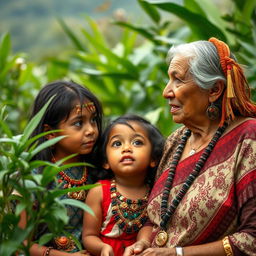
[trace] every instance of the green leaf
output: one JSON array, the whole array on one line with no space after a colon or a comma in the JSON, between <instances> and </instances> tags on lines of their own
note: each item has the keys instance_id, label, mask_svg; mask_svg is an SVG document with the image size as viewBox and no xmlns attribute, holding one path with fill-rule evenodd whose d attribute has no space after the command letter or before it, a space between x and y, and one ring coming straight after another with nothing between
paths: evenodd
<instances>
[{"instance_id":1,"label":"green leaf","mask_svg":"<svg viewBox=\"0 0 256 256\"><path fill-rule=\"evenodd\" d=\"M4 176L9 172L9 170L2 169L0 170L0 185L2 185L1 183L2 183L2 180L3 180ZM4 185L4 184L3 185ZM1 188L1 187L0 187ZM0 190L1 190L1 189Z\"/></svg>"},{"instance_id":2,"label":"green leaf","mask_svg":"<svg viewBox=\"0 0 256 256\"><path fill-rule=\"evenodd\" d=\"M11 45L10 36L7 32L7 34L4 34L1 39L0 46L0 68L1 72L3 70L7 60L7 58L10 53Z\"/></svg>"},{"instance_id":3,"label":"green leaf","mask_svg":"<svg viewBox=\"0 0 256 256\"><path fill-rule=\"evenodd\" d=\"M39 160L34 160L36 161L31 161L30 164L30 170L36 169L40 167L40 166L44 166L51 165L53 164L50 162Z\"/></svg>"},{"instance_id":4,"label":"green leaf","mask_svg":"<svg viewBox=\"0 0 256 256\"><path fill-rule=\"evenodd\" d=\"M153 33L148 30L148 28L142 28L142 27L130 24L131 23L124 22L118 21L120 22L114 22L114 24L119 26L127 28L138 33L142 36L153 42L157 44L158 41L156 40L154 36L156 36Z\"/></svg>"},{"instance_id":5,"label":"green leaf","mask_svg":"<svg viewBox=\"0 0 256 256\"><path fill-rule=\"evenodd\" d=\"M16 58L14 57L10 57L9 55L9 57L4 64L4 66L1 70L0 68L0 81L4 81L10 72L12 72L12 69L15 65Z\"/></svg>"},{"instance_id":6,"label":"green leaf","mask_svg":"<svg viewBox=\"0 0 256 256\"><path fill-rule=\"evenodd\" d=\"M0 120L5 121L8 115L6 110L6 106L3 106L0 110Z\"/></svg>"},{"instance_id":7,"label":"green leaf","mask_svg":"<svg viewBox=\"0 0 256 256\"><path fill-rule=\"evenodd\" d=\"M144 1L139 0L138 2L139 4L150 17L154 22L158 24L160 22L161 18L160 14L159 13L156 8L151 5L148 3Z\"/></svg>"},{"instance_id":8,"label":"green leaf","mask_svg":"<svg viewBox=\"0 0 256 256\"><path fill-rule=\"evenodd\" d=\"M67 237L71 237L72 241L73 240L80 251L83 250L82 245L81 247L81 242L76 238L78 237L76 237L70 233L63 231L63 234Z\"/></svg>"},{"instance_id":9,"label":"green leaf","mask_svg":"<svg viewBox=\"0 0 256 256\"><path fill-rule=\"evenodd\" d=\"M80 71L91 76L105 77L109 77L113 79L118 79L131 80L135 80L135 81L139 78L134 77L132 73L119 72L115 73L107 72L103 72L98 70L86 68L84 68Z\"/></svg>"},{"instance_id":10,"label":"green leaf","mask_svg":"<svg viewBox=\"0 0 256 256\"><path fill-rule=\"evenodd\" d=\"M11 138L0 138L0 142L3 143L9 143L14 144L18 144L18 142L15 138L14 140L13 137Z\"/></svg>"},{"instance_id":11,"label":"green leaf","mask_svg":"<svg viewBox=\"0 0 256 256\"><path fill-rule=\"evenodd\" d=\"M36 155L38 153L44 149L53 145L60 141L62 139L66 137L65 135L63 136L59 136L52 139L46 141L39 145L32 151L31 152L29 151L30 152L30 156L32 157Z\"/></svg>"},{"instance_id":12,"label":"green leaf","mask_svg":"<svg viewBox=\"0 0 256 256\"><path fill-rule=\"evenodd\" d=\"M78 50L83 51L87 51L87 50L80 42L80 41L75 35L72 31L66 24L63 19L59 18L57 19L59 23L64 31L68 36L73 43L77 48Z\"/></svg>"},{"instance_id":13,"label":"green leaf","mask_svg":"<svg viewBox=\"0 0 256 256\"><path fill-rule=\"evenodd\" d=\"M21 150L26 150L31 144L40 138L52 133L56 133L61 131L63 131L59 129L57 130L52 130L45 132L43 132L37 135L32 138L31 138L28 140L27 141L24 145L24 148Z\"/></svg>"},{"instance_id":14,"label":"green leaf","mask_svg":"<svg viewBox=\"0 0 256 256\"><path fill-rule=\"evenodd\" d=\"M13 135L9 127L6 122L4 122L1 118L0 120L0 126L3 131L4 135L5 133L10 139Z\"/></svg>"},{"instance_id":15,"label":"green leaf","mask_svg":"<svg viewBox=\"0 0 256 256\"><path fill-rule=\"evenodd\" d=\"M43 176L41 182L42 186L45 186L54 179L59 172L68 168L78 166L92 166L88 163L72 163L64 165L58 166L66 159L68 159L75 155L74 153L73 155L66 157L63 161L63 159L54 164L55 163L48 163L48 166L45 167L43 171Z\"/></svg>"},{"instance_id":16,"label":"green leaf","mask_svg":"<svg viewBox=\"0 0 256 256\"><path fill-rule=\"evenodd\" d=\"M0 251L0 255L9 256L13 255L17 250L23 242L28 236L32 229L32 227L26 227L26 229L20 229L19 227L15 227L9 235L8 240L4 241L1 242Z\"/></svg>"},{"instance_id":17,"label":"green leaf","mask_svg":"<svg viewBox=\"0 0 256 256\"><path fill-rule=\"evenodd\" d=\"M201 11L199 14L206 17L209 21L217 27L218 27L226 36L225 29L227 26L227 25L223 19L222 19L220 10L214 2L207 0L191 0L187 2L194 2L200 7ZM186 8L186 5L185 6Z\"/></svg>"},{"instance_id":18,"label":"green leaf","mask_svg":"<svg viewBox=\"0 0 256 256\"><path fill-rule=\"evenodd\" d=\"M43 234L39 239L39 242L37 242L41 245L44 245L50 241L54 236L52 233L45 233L47 234Z\"/></svg>"},{"instance_id":19,"label":"green leaf","mask_svg":"<svg viewBox=\"0 0 256 256\"><path fill-rule=\"evenodd\" d=\"M105 45L108 49L109 47L102 34L98 28L98 24L89 16L86 16L86 19L89 24L91 29L92 29L94 39L100 44L103 45Z\"/></svg>"},{"instance_id":20,"label":"green leaf","mask_svg":"<svg viewBox=\"0 0 256 256\"><path fill-rule=\"evenodd\" d=\"M174 14L180 18L187 23L187 24L191 29L200 39L204 39L207 40L211 37L216 37L220 39L221 40L226 41L226 37L224 33L218 27L213 24L207 19L205 18L201 15L194 13L190 11L186 8L176 4L170 2L166 0L147 0L147 2L154 5L163 10L171 13Z\"/></svg>"},{"instance_id":21,"label":"green leaf","mask_svg":"<svg viewBox=\"0 0 256 256\"><path fill-rule=\"evenodd\" d=\"M64 199L60 201L64 204L65 204L74 206L80 208L85 211L89 213L94 216L95 216L95 215L92 209L87 205L83 202L77 200L71 199Z\"/></svg>"},{"instance_id":22,"label":"green leaf","mask_svg":"<svg viewBox=\"0 0 256 256\"><path fill-rule=\"evenodd\" d=\"M54 198L59 197L68 193L69 192L75 192L83 190L88 190L97 186L99 186L99 184L89 184L91 185L86 185L82 186L69 188L67 189L63 189L55 190L51 192L52 198Z\"/></svg>"},{"instance_id":23,"label":"green leaf","mask_svg":"<svg viewBox=\"0 0 256 256\"><path fill-rule=\"evenodd\" d=\"M47 108L55 96L54 94L44 106L30 121L27 125L25 129L21 140L22 144L24 144L28 139L41 120Z\"/></svg>"},{"instance_id":24,"label":"green leaf","mask_svg":"<svg viewBox=\"0 0 256 256\"><path fill-rule=\"evenodd\" d=\"M206 15L202 8L200 6L197 2L196 0L184 0L183 3L184 7L191 11L195 13L200 14L205 17L206 17Z\"/></svg>"},{"instance_id":25,"label":"green leaf","mask_svg":"<svg viewBox=\"0 0 256 256\"><path fill-rule=\"evenodd\" d=\"M64 206L64 204L60 201L62 200L57 200L58 203L53 206L55 207L51 207L51 205L49 205L49 212L54 219L49 219L45 221L49 222L53 222L53 220L56 221L56 220L59 221L64 222L62 223L67 224L69 219L68 215L67 214L67 210ZM51 217L48 214L47 213L47 218Z\"/></svg>"},{"instance_id":26,"label":"green leaf","mask_svg":"<svg viewBox=\"0 0 256 256\"><path fill-rule=\"evenodd\" d=\"M255 12L256 2L255 0L251 0L253 1L244 1L244 5L242 11L242 13L243 21L249 25L251 24L252 13Z\"/></svg>"},{"instance_id":27,"label":"green leaf","mask_svg":"<svg viewBox=\"0 0 256 256\"><path fill-rule=\"evenodd\" d=\"M251 54L252 56L256 57L256 55L255 46L252 45L248 43L244 42L240 41L242 40L237 39L237 40L245 50Z\"/></svg>"},{"instance_id":28,"label":"green leaf","mask_svg":"<svg viewBox=\"0 0 256 256\"><path fill-rule=\"evenodd\" d=\"M242 0L234 0L235 4L237 5L237 9L240 10L242 10L246 1Z\"/></svg>"},{"instance_id":29,"label":"green leaf","mask_svg":"<svg viewBox=\"0 0 256 256\"><path fill-rule=\"evenodd\" d=\"M87 31L83 30L83 33L91 43L94 47L98 51L106 56L108 62L116 62L116 63L121 65L122 67L126 69L126 71L130 73L130 76L132 76L136 79L138 76L136 65L135 67L132 62L127 59L120 57L113 52L112 49L110 49L101 44L94 39Z\"/></svg>"},{"instance_id":30,"label":"green leaf","mask_svg":"<svg viewBox=\"0 0 256 256\"><path fill-rule=\"evenodd\" d=\"M147 113L145 116L146 119L149 120L152 124L156 125L159 120L159 118L162 111L163 113L163 109L164 108L160 107L156 109Z\"/></svg>"},{"instance_id":31,"label":"green leaf","mask_svg":"<svg viewBox=\"0 0 256 256\"><path fill-rule=\"evenodd\" d=\"M91 165L83 162L79 163L81 162L79 162L72 164L74 163L63 165L62 165L64 162L78 155L77 152L76 154L72 154L65 157L61 159L56 162L56 165L60 167L58 168L64 169L71 168L69 167L76 166L84 166ZM63 166L60 166L61 165Z\"/></svg>"},{"instance_id":32,"label":"green leaf","mask_svg":"<svg viewBox=\"0 0 256 256\"><path fill-rule=\"evenodd\" d=\"M15 213L18 217L21 213L21 212L25 210L27 206L25 203L21 202L19 202L16 207L15 212Z\"/></svg>"}]
</instances>

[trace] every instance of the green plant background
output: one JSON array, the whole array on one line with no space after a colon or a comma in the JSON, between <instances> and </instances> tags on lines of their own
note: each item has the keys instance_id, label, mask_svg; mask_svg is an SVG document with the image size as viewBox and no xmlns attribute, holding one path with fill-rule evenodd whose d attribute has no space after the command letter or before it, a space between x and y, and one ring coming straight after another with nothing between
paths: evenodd
<instances>
[{"instance_id":1,"label":"green plant background","mask_svg":"<svg viewBox=\"0 0 256 256\"><path fill-rule=\"evenodd\" d=\"M103 104L106 118L110 118L129 112L134 112L146 116L159 127L165 136L178 127L172 121L165 101L162 97L162 91L167 81L167 68L165 60L167 51L172 44L197 40L206 40L210 37L214 36L226 41L241 63L247 66L247 76L252 89L254 100L256 81L256 58L255 47L256 43L255 14L255 1L229 1L229 13L222 13L212 1L206 0L200 0L185 1L180 5L168 0L154 0L148 1L136 0L138 6L150 22L142 24L137 24L125 17L113 20L108 26L108 31L117 31L115 40L109 38L96 21L88 16L84 16L84 23L75 29L70 27L68 22L62 19L56 19L64 34L71 44L67 50L64 46L61 54L49 56L38 63L29 61L28 54L24 53L13 53L11 45L11 39L9 34L3 34L0 47L0 73L1 93L0 98L1 106L7 105L9 126L14 133L21 133L25 126L34 97L44 83L61 78L72 79L87 86L99 97Z\"/></svg>"},{"instance_id":2,"label":"green plant background","mask_svg":"<svg viewBox=\"0 0 256 256\"><path fill-rule=\"evenodd\" d=\"M20 143L13 139L13 135L22 133L28 121L29 111L35 96L42 85L50 81L62 78L71 79L86 86L99 97L103 104L106 121L120 115L127 113L136 113L145 116L153 123L158 126L162 133L166 136L176 129L177 125L172 122L168 107L162 96L162 91L168 79L167 74L166 54L172 44L197 40L207 40L213 36L223 40L229 44L239 61L247 67L246 74L252 90L252 96L255 102L256 96L256 1L245 1L241 0L227 1L229 6L229 13L224 13L210 0L184 0L181 5L169 0L136 0L137 4L150 21L143 24L136 23L132 20L122 18L113 20L108 26L108 30L112 31L117 30L117 39L110 38L102 31L98 23L88 15L84 17L84 24L75 29L70 27L69 22L63 19L57 19L65 35L72 45L67 48L63 48L61 54L49 56L39 63L31 62L27 54L13 52L11 45L12 40L9 34L5 33L1 36L0 47L0 77L1 91L0 96L1 112L0 133L3 139L10 138L0 145L0 150L4 156L0 156L0 191L9 184L13 184L12 174L19 169L21 173L20 179L26 179L28 174L20 170L31 170L30 158L23 154L26 149L23 144L22 151L15 149L15 145ZM11 230L16 230L19 211L11 218L6 207L6 202L11 202L10 191L4 197L0 196L1 217L5 220L0 226L1 235L6 226ZM30 236L40 220L36 219L31 224L29 229L24 232L24 236ZM4 232L0 240L5 241L6 248L10 247L8 236ZM28 196L28 201L22 206L31 210L31 200ZM12 159L19 159L20 166L11 165ZM11 245L13 249L21 247L17 243Z\"/></svg>"}]
</instances>

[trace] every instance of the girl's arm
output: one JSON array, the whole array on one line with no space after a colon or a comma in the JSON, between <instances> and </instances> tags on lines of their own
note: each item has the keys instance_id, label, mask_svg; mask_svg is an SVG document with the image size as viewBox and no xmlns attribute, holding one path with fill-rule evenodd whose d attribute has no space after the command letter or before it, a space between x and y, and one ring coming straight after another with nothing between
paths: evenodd
<instances>
[{"instance_id":1,"label":"girl's arm","mask_svg":"<svg viewBox=\"0 0 256 256\"><path fill-rule=\"evenodd\" d=\"M100 238L100 231L102 224L102 188L100 185L89 190L86 200L86 204L92 209L96 216L92 216L90 213L84 212L83 226L82 239L83 244L88 252L92 254L93 255L113 255L113 251L111 246L104 243Z\"/></svg>"},{"instance_id":2,"label":"girl's arm","mask_svg":"<svg viewBox=\"0 0 256 256\"><path fill-rule=\"evenodd\" d=\"M48 247L39 245L40 244L33 244L30 248L29 252L31 256L41 256L45 255L47 251L49 250L49 254L47 255L52 256L72 256L70 255L77 256L84 256L89 255L85 252L87 251L81 251L73 253L69 253L53 249L48 249ZM26 227L26 213L27 212L23 211L20 216L19 227L23 229ZM24 241L24 244L26 244L26 241Z\"/></svg>"}]
</instances>

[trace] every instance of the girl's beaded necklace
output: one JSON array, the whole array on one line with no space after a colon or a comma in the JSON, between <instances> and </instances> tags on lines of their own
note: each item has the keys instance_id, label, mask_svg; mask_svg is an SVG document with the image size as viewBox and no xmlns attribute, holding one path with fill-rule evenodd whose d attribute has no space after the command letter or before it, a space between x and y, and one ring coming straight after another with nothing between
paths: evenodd
<instances>
[{"instance_id":1,"label":"girl's beaded necklace","mask_svg":"<svg viewBox=\"0 0 256 256\"><path fill-rule=\"evenodd\" d=\"M85 166L83 169L83 176L79 179L73 179L66 173L69 169L71 173L72 168L70 168L64 171L59 172L60 178L58 179L58 183L65 183L63 186L64 189L67 188L75 187L84 185L87 181L87 169ZM84 201L86 197L86 193L85 190L80 190L82 191L74 192L68 192L68 194L67 194L69 198L80 200Z\"/></svg>"},{"instance_id":2,"label":"girl's beaded necklace","mask_svg":"<svg viewBox=\"0 0 256 256\"><path fill-rule=\"evenodd\" d=\"M162 196L161 205L161 215L160 230L157 234L155 238L155 242L157 246L162 247L167 243L168 239L167 227L167 223L170 219L174 213L179 204L190 187L198 176L204 165L206 161L211 153L217 142L224 132L227 126L227 122L223 126L218 128L212 139L208 145L203 152L195 166L195 167L182 186L182 187L176 196L172 201L168 209L168 203L170 192L175 174L177 166L182 154L188 138L191 134L191 132L188 128L184 134L181 139L181 143L178 145L177 150L173 157L174 160L171 163Z\"/></svg>"},{"instance_id":3,"label":"girl's beaded necklace","mask_svg":"<svg viewBox=\"0 0 256 256\"><path fill-rule=\"evenodd\" d=\"M63 171L60 171L59 174L60 178L58 179L58 183L63 183L63 187L64 189L74 187L85 185L87 181L88 172L86 167L83 167L83 175L81 178L77 179L72 178L67 174L68 170L72 175L72 168L69 168ZM85 190L80 190L82 191L74 192L68 192L67 196L72 199L75 199L83 201L86 199L86 194L87 194ZM50 160L54 163L56 163L56 160L54 156L52 154L52 160ZM79 167L76 168L79 169Z\"/></svg>"},{"instance_id":4,"label":"girl's beaded necklace","mask_svg":"<svg viewBox=\"0 0 256 256\"><path fill-rule=\"evenodd\" d=\"M128 199L119 193L116 188L116 184L114 178L111 182L110 193L111 191L111 199L112 213L117 224L120 229L129 234L137 232L147 220L147 214L146 207L148 199L148 193L141 199L134 200L130 199Z\"/></svg>"}]
</instances>

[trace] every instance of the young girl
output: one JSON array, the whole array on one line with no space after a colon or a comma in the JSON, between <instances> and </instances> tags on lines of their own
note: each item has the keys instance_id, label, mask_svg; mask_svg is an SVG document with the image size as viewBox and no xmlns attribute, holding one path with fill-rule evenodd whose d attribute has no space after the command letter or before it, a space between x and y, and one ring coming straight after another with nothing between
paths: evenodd
<instances>
[{"instance_id":1,"label":"young girl","mask_svg":"<svg viewBox=\"0 0 256 256\"><path fill-rule=\"evenodd\" d=\"M162 154L164 139L158 130L146 120L138 116L132 115L125 115L114 120L106 129L102 137L103 159L103 167L108 170L113 179L103 180L99 182L103 186L98 186L89 190L86 202L93 210L97 218L84 212L83 235L82 239L85 247L92 255L111 256L120 256L124 253L124 248L135 242L137 233L141 226L146 222L147 218L146 206L149 193L154 181L155 171Z\"/></svg>"},{"instance_id":2,"label":"young girl","mask_svg":"<svg viewBox=\"0 0 256 256\"><path fill-rule=\"evenodd\" d=\"M55 144L53 147L45 149L36 155L35 159L55 162L72 154L78 154L65 162L63 164L79 162L85 162L95 164L93 160L94 151L97 146L102 127L102 110L101 105L97 98L86 88L73 82L61 81L57 81L44 86L41 90L35 100L32 113L32 117L37 114L53 95L54 96L38 126L33 133L32 137L45 131L60 129L60 132L53 132L39 139L38 143L42 143L46 141L62 135L66 135L66 137ZM57 237L46 246L33 245L30 250L30 255L39 255L41 256L48 255L52 256L57 255L86 255L84 251L79 252L73 240L61 234ZM62 188L91 184L97 181L93 178L92 169L83 166L70 168L60 172L57 176L58 182ZM82 209L71 206L67 206L67 210L69 215L69 222L65 230L81 241L82 219ZM68 193L65 197L84 201L86 196L85 190L78 192ZM47 232L47 227L44 226L38 231L36 239ZM21 218L21 227L26 225L24 218Z\"/></svg>"}]
</instances>

